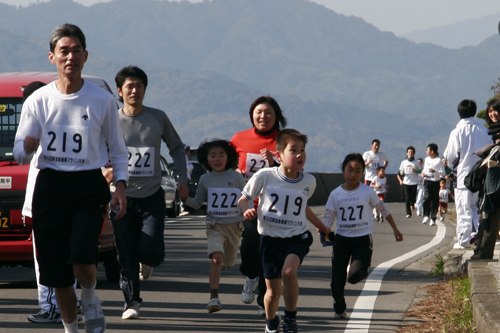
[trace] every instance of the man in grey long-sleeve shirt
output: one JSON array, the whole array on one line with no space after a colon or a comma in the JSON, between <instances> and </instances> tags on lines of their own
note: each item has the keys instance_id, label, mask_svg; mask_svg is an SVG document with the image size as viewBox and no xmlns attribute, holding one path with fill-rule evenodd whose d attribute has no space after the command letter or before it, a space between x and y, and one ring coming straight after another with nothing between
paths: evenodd
<instances>
[{"instance_id":1,"label":"man in grey long-sleeve shirt","mask_svg":"<svg viewBox=\"0 0 500 333\"><path fill-rule=\"evenodd\" d=\"M163 111L147 107L142 104L147 84L147 76L140 68L133 66L122 68L117 74L115 79L119 96L123 99L124 107L118 111L120 123L129 155L129 183L126 191L127 201L127 214L120 220L115 220L111 213L119 260L122 267L120 285L124 295L125 301L122 319L139 319L140 305L142 301L140 297L140 279L145 280L151 275L152 268L160 265L164 258L164 221L166 210L163 190L161 184L160 151L162 141L166 143L179 174L178 190L181 195L189 195L189 190L187 184L186 163L184 155L184 146L168 117Z\"/></svg>"}]
</instances>

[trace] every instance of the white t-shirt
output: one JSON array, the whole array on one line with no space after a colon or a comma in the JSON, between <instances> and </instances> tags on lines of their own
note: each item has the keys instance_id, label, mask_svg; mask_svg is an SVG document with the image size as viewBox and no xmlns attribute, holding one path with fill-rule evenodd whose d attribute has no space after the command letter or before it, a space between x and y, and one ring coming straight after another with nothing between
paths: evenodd
<instances>
[{"instance_id":1,"label":"white t-shirt","mask_svg":"<svg viewBox=\"0 0 500 333\"><path fill-rule=\"evenodd\" d=\"M424 180L433 181L435 182L440 180L441 177L445 175L445 171L443 163L441 159L437 156L434 159L429 156L425 158L423 173L425 176L424 175ZM430 172L430 168L434 170L434 172Z\"/></svg>"},{"instance_id":2,"label":"white t-shirt","mask_svg":"<svg viewBox=\"0 0 500 333\"><path fill-rule=\"evenodd\" d=\"M403 182L404 185L417 185L419 181L419 176L417 172L421 172L420 162L419 164L418 160L410 161L406 158L405 160L401 162L399 169L400 173L404 175Z\"/></svg>"},{"instance_id":3,"label":"white t-shirt","mask_svg":"<svg viewBox=\"0 0 500 333\"><path fill-rule=\"evenodd\" d=\"M249 200L259 199L259 204L257 209L258 217L258 232L262 235L283 238L289 238L306 232L309 228L309 223L306 217L306 212L307 200L313 195L316 185L316 181L315 177L307 173L300 171L298 179L291 179L286 177L281 171L280 167L273 167L261 169L251 177L241 193Z\"/></svg>"},{"instance_id":4,"label":"white t-shirt","mask_svg":"<svg viewBox=\"0 0 500 333\"><path fill-rule=\"evenodd\" d=\"M448 201L449 194L452 192L448 189L441 190L440 188L439 195L439 202L448 203L449 199Z\"/></svg>"},{"instance_id":5,"label":"white t-shirt","mask_svg":"<svg viewBox=\"0 0 500 333\"><path fill-rule=\"evenodd\" d=\"M340 186L331 192L325 207L325 216L333 217L326 223L327 227L331 227L336 219L337 223L336 233L345 237L358 237L367 235L373 233L373 215L372 210L380 201L378 195L374 192L372 188L362 183L353 191L347 191Z\"/></svg>"},{"instance_id":6,"label":"white t-shirt","mask_svg":"<svg viewBox=\"0 0 500 333\"><path fill-rule=\"evenodd\" d=\"M57 88L55 81L37 90L27 99L23 105L19 126L16 134L13 155L20 164L28 164L33 157L35 167L39 169L49 168L59 171L79 171L99 169L111 159L116 180L128 180L128 155L118 119L116 102L111 94L86 79L80 90L72 94L61 94ZM24 139L28 136L40 138L40 149L31 154L26 154L24 150ZM107 141L109 148L109 155L106 145Z\"/></svg>"},{"instance_id":7,"label":"white t-shirt","mask_svg":"<svg viewBox=\"0 0 500 333\"><path fill-rule=\"evenodd\" d=\"M376 187L373 187L373 188L377 194L382 194L386 193L387 189L387 181L386 177L382 178L381 178L377 176L376 177L372 179L372 183L374 186L378 186L378 185L382 186L380 188Z\"/></svg>"},{"instance_id":8,"label":"white t-shirt","mask_svg":"<svg viewBox=\"0 0 500 333\"><path fill-rule=\"evenodd\" d=\"M369 180L370 181L375 177L377 176L377 171L376 173L377 168L381 166L385 166L386 162L388 162L388 160L385 153L379 151L379 152L375 154L371 149L370 151L366 151L363 155L363 158L366 164L369 160L373 161L365 168L365 180Z\"/></svg>"}]
</instances>

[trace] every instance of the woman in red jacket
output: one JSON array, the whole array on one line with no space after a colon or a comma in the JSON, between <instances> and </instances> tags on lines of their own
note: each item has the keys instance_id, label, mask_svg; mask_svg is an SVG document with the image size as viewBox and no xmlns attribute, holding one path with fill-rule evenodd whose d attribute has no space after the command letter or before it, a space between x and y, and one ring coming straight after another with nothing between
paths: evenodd
<instances>
[{"instance_id":1,"label":"woman in red jacket","mask_svg":"<svg viewBox=\"0 0 500 333\"><path fill-rule=\"evenodd\" d=\"M249 129L235 134L231 140L239 155L238 171L242 174L247 181L255 173L262 168L275 166L279 165L274 158L276 154L276 137L279 131L286 127L286 119L283 115L281 109L276 100L269 96L261 96L251 104L249 114L253 127ZM241 259L240 271L246 278L242 293L242 301L247 304L254 302L257 286L259 290L257 299L259 316L265 316L263 300L266 289L261 258L259 253L260 237L257 231L257 220L245 220L244 225L245 229L242 236L242 241L240 249Z\"/></svg>"}]
</instances>

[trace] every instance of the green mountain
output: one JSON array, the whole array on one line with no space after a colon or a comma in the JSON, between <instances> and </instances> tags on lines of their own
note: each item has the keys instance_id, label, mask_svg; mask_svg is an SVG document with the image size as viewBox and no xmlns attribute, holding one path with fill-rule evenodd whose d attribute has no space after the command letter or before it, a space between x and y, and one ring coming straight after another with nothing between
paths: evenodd
<instances>
[{"instance_id":1,"label":"green mountain","mask_svg":"<svg viewBox=\"0 0 500 333\"><path fill-rule=\"evenodd\" d=\"M476 99L480 108L491 95L487 89L496 82L500 68L497 58L500 40L495 36L474 47L450 50L428 44L417 44L378 29L358 18L340 15L319 5L303 0L215 0L194 4L183 2L121 0L85 7L68 0L54 0L25 7L16 7L0 4L0 44L4 50L0 59L0 71L37 70L55 70L47 61L48 41L53 27L69 22L79 25L86 34L89 57L84 73L102 76L112 85L115 72L125 65L134 64L143 68L150 76L146 104L166 110L183 138L192 147L206 137L230 138L234 132L251 127L247 109L255 98L264 94L275 96L284 110L290 127L295 127L310 135L308 167L310 171L338 171L343 156L348 152L368 150L372 139L379 138L391 161L389 171L394 172L403 158L406 146L415 144L418 156L423 156L426 144L434 141L444 150L449 132L458 120L456 105L464 98Z\"/></svg>"}]
</instances>

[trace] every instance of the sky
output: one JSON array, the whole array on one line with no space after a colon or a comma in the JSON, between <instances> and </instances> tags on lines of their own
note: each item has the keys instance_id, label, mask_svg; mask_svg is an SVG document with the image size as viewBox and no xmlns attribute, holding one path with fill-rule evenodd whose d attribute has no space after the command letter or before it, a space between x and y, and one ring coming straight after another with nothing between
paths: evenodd
<instances>
[{"instance_id":1,"label":"sky","mask_svg":"<svg viewBox=\"0 0 500 333\"><path fill-rule=\"evenodd\" d=\"M372 24L382 31L389 31L399 36L410 32L452 24L457 22L481 17L493 14L500 13L500 0L494 0L308 0L315 2L346 16L357 16ZM26 5L49 0L0 0L0 3L5 3L13 5ZM100 2L107 2L112 0L73 0L88 6ZM193 2L199 2L202 0L189 0Z\"/></svg>"}]
</instances>

